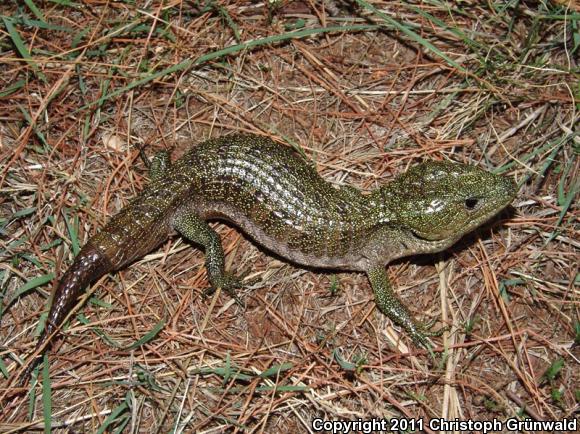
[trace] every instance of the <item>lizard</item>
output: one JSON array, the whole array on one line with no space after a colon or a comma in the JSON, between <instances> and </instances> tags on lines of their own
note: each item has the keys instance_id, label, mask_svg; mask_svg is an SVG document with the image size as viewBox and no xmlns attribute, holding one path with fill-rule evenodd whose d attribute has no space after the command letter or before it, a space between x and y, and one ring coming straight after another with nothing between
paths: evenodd
<instances>
[{"instance_id":1,"label":"lizard","mask_svg":"<svg viewBox=\"0 0 580 434\"><path fill-rule=\"evenodd\" d=\"M511 178L497 175L475 166L446 161L427 161L416 165L386 184L366 194L354 187L338 188L321 177L312 165L293 150L264 137L238 134L208 140L194 147L171 165L168 153L163 153L153 160L149 184L84 245L55 288L47 320L35 350L36 359L29 362L22 379L28 376L86 287L105 274L121 269L153 250L176 232L205 250L205 267L212 288L220 288L233 294L242 284L240 279L224 269L224 253L219 235L208 224L208 220L217 219L232 223L259 245L295 264L311 268L328 269L367 273L378 309L405 331L415 344L431 352L430 334L424 325L417 322L396 295L385 270L386 265L400 257L441 252L508 206L516 196L517 186Z\"/></svg>"}]
</instances>

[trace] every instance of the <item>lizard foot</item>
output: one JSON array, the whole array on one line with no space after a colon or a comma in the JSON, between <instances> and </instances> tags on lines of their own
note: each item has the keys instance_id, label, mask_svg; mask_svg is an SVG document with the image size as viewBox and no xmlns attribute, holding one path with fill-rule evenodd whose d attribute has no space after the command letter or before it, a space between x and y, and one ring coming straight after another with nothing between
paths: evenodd
<instances>
[{"instance_id":1,"label":"lizard foot","mask_svg":"<svg viewBox=\"0 0 580 434\"><path fill-rule=\"evenodd\" d=\"M435 324L437 322L437 318L435 318L430 321L422 324L419 327L422 334L427 337L439 337L443 335L443 333L450 330L450 326L445 326L439 329L440 330L432 331L431 329Z\"/></svg>"},{"instance_id":2,"label":"lizard foot","mask_svg":"<svg viewBox=\"0 0 580 434\"><path fill-rule=\"evenodd\" d=\"M428 352L433 364L441 369L443 367L446 357L445 352L442 352L441 355L436 355L433 345L429 338L430 337L437 337L442 335L448 328L447 326L435 331L429 330L436 321L430 321L429 323L423 324L417 324L414 330L409 334L415 344L423 348Z\"/></svg>"},{"instance_id":3,"label":"lizard foot","mask_svg":"<svg viewBox=\"0 0 580 434\"><path fill-rule=\"evenodd\" d=\"M244 278L250 273L244 272L242 275L238 276L228 272L224 272L220 279L214 279L212 286L203 291L204 296L209 296L213 294L219 288L228 293L235 301L239 305L243 307L244 306L242 302L236 293L236 290L243 288L245 286L243 282Z\"/></svg>"}]
</instances>

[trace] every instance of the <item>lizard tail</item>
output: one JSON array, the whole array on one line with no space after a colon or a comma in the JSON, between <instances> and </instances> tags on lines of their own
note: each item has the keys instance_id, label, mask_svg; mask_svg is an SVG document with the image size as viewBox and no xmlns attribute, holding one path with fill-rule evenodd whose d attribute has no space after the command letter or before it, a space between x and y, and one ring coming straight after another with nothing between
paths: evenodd
<instances>
[{"instance_id":1,"label":"lizard tail","mask_svg":"<svg viewBox=\"0 0 580 434\"><path fill-rule=\"evenodd\" d=\"M83 293L85 288L100 277L114 269L108 258L89 242L81 250L74 261L62 277L52 296L52 301L45 327L39 339L32 356L34 357L20 376L19 385L25 385L33 369L40 361L43 354L47 351L54 336L60 327Z\"/></svg>"}]
</instances>

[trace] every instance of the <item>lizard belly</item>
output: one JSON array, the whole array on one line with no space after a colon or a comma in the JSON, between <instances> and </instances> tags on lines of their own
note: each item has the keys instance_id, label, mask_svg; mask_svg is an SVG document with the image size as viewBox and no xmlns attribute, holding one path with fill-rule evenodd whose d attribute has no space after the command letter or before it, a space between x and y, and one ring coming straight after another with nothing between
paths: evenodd
<instances>
[{"instance_id":1,"label":"lizard belly","mask_svg":"<svg viewBox=\"0 0 580 434\"><path fill-rule=\"evenodd\" d=\"M295 241L292 246L289 241L283 237L268 233L263 226L235 207L221 202L203 202L196 203L195 209L200 216L205 219L219 219L233 224L238 227L254 241L266 249L294 263L314 268L335 269L358 271L364 271L366 259L362 253L353 249L346 249L342 253L330 255L326 252L309 252L297 246ZM308 244L308 234L304 233L304 245Z\"/></svg>"}]
</instances>

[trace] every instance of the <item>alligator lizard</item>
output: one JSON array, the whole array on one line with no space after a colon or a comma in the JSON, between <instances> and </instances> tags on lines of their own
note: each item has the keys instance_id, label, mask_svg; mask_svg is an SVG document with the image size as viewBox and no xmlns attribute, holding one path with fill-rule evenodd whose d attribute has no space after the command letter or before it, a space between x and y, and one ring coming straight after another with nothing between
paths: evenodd
<instances>
[{"instance_id":1,"label":"alligator lizard","mask_svg":"<svg viewBox=\"0 0 580 434\"><path fill-rule=\"evenodd\" d=\"M294 263L316 268L345 270L367 273L378 308L406 331L415 343L430 350L429 334L416 322L394 293L384 268L391 261L404 256L442 251L506 207L515 198L516 186L512 179L492 174L477 167L449 162L426 162L415 166L389 183L367 194L350 187L338 188L321 178L311 165L289 148L262 137L247 135L232 135L204 142L194 147L175 163L170 164L168 156L155 160L149 185L87 242L63 276L54 292L46 326L38 342L36 353L42 353L86 287L104 274L120 269L154 249L176 232L205 249L205 264L212 287L231 291L240 286L239 279L224 270L224 254L218 234L208 225L207 220L218 219L233 223L258 244ZM34 364L30 362L25 377Z\"/></svg>"}]
</instances>

